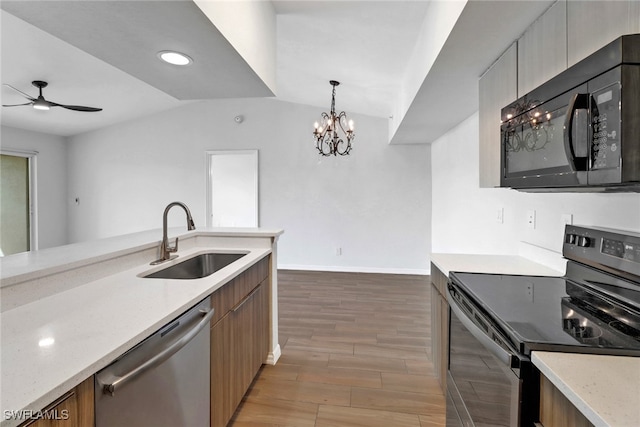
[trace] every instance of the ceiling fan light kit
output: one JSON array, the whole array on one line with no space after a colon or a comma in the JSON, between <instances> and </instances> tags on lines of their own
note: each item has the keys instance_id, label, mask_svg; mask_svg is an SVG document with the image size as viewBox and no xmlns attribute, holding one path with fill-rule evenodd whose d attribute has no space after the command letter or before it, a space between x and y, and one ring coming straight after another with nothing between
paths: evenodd
<instances>
[{"instance_id":1,"label":"ceiling fan light kit","mask_svg":"<svg viewBox=\"0 0 640 427\"><path fill-rule=\"evenodd\" d=\"M349 155L352 148L351 142L355 136L353 120L348 120L344 111L336 115L335 108L335 100L336 88L340 83L332 79L329 83L333 86L332 95L331 108L329 113L321 112L321 123L315 122L313 134L319 154L323 156L335 155ZM339 130L341 135L337 134Z\"/></svg>"},{"instance_id":2,"label":"ceiling fan light kit","mask_svg":"<svg viewBox=\"0 0 640 427\"><path fill-rule=\"evenodd\" d=\"M48 82L38 80L32 81L32 85L39 89L39 94L37 98L31 96L8 84L3 85L17 92L31 102L9 105L3 104L3 107L10 107L30 105L35 109L40 110L48 110L52 107L60 107L71 110L83 112L95 112L102 111L102 108L89 107L85 106L60 104L46 100L42 94L42 89L48 86Z\"/></svg>"}]
</instances>

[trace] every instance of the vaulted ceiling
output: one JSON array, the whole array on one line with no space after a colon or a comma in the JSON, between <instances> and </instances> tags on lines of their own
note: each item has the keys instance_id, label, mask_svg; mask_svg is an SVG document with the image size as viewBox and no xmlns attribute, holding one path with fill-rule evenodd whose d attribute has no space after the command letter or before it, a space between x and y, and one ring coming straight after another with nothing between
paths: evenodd
<instances>
[{"instance_id":1,"label":"vaulted ceiling","mask_svg":"<svg viewBox=\"0 0 640 427\"><path fill-rule=\"evenodd\" d=\"M85 113L53 108L45 112L25 107L1 108L1 124L65 136L89 131L200 100L245 97L269 97L328 108L331 94L330 79L338 80L337 109L390 119L392 143L428 143L477 109L477 78L553 1L448 1L434 0L342 1L324 0L256 2L243 1L227 2L205 0L123 1L1 1L1 82L33 95L38 94L30 81L43 80L50 82L44 93L47 99L60 103L103 107L101 113ZM189 53L195 62L184 70L159 62L156 53L167 48ZM22 96L4 86L1 93L3 105L24 102Z\"/></svg>"}]
</instances>

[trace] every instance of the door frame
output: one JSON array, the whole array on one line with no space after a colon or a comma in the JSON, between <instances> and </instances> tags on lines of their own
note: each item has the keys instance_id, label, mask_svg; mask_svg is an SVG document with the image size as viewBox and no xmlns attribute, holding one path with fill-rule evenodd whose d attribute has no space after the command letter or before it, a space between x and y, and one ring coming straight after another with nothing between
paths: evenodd
<instances>
[{"instance_id":1,"label":"door frame","mask_svg":"<svg viewBox=\"0 0 640 427\"><path fill-rule=\"evenodd\" d=\"M252 156L255 170L255 180L254 184L255 188L255 207L256 227L259 227L259 172L258 149L247 149L243 150L207 150L206 153L206 227L213 227L212 218L213 213L212 210L212 179L213 179L211 171L213 155L235 155Z\"/></svg>"},{"instance_id":2,"label":"door frame","mask_svg":"<svg viewBox=\"0 0 640 427\"><path fill-rule=\"evenodd\" d=\"M38 235L37 182L37 159L38 151L7 148L0 148L0 154L10 156L28 158L29 179L28 183L29 187L29 229L30 233L29 240L29 251L34 251L38 249Z\"/></svg>"}]
</instances>

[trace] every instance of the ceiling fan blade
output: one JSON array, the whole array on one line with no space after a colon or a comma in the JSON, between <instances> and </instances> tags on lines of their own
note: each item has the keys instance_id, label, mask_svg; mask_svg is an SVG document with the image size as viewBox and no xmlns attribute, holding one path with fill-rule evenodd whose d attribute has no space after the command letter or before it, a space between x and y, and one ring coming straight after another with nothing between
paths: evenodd
<instances>
[{"instance_id":1,"label":"ceiling fan blade","mask_svg":"<svg viewBox=\"0 0 640 427\"><path fill-rule=\"evenodd\" d=\"M3 104L2 106L5 107L12 107L19 106L32 105L32 102L27 102L29 103L17 104L7 105Z\"/></svg>"},{"instance_id":2,"label":"ceiling fan blade","mask_svg":"<svg viewBox=\"0 0 640 427\"><path fill-rule=\"evenodd\" d=\"M26 98L32 101L36 101L34 100L36 99L31 96L8 84L2 84L5 86L19 93Z\"/></svg>"},{"instance_id":3,"label":"ceiling fan blade","mask_svg":"<svg viewBox=\"0 0 640 427\"><path fill-rule=\"evenodd\" d=\"M56 106L71 110L85 112L95 112L102 111L102 108L98 108L83 106L69 105L65 105L59 104L49 101L48 101L51 105L52 106Z\"/></svg>"}]
</instances>

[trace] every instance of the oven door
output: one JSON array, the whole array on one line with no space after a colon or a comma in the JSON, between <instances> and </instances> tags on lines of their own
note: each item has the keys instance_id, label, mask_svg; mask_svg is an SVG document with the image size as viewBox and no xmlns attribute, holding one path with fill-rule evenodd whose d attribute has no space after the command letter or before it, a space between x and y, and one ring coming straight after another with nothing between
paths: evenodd
<instances>
[{"instance_id":1,"label":"oven door","mask_svg":"<svg viewBox=\"0 0 640 427\"><path fill-rule=\"evenodd\" d=\"M483 313L474 307L466 296L449 283L448 296L450 307L449 352L449 368L447 386L447 426L531 426L537 417L538 399L536 382L534 378L529 378L532 371L530 361L512 349L498 329L494 328Z\"/></svg>"}]
</instances>

